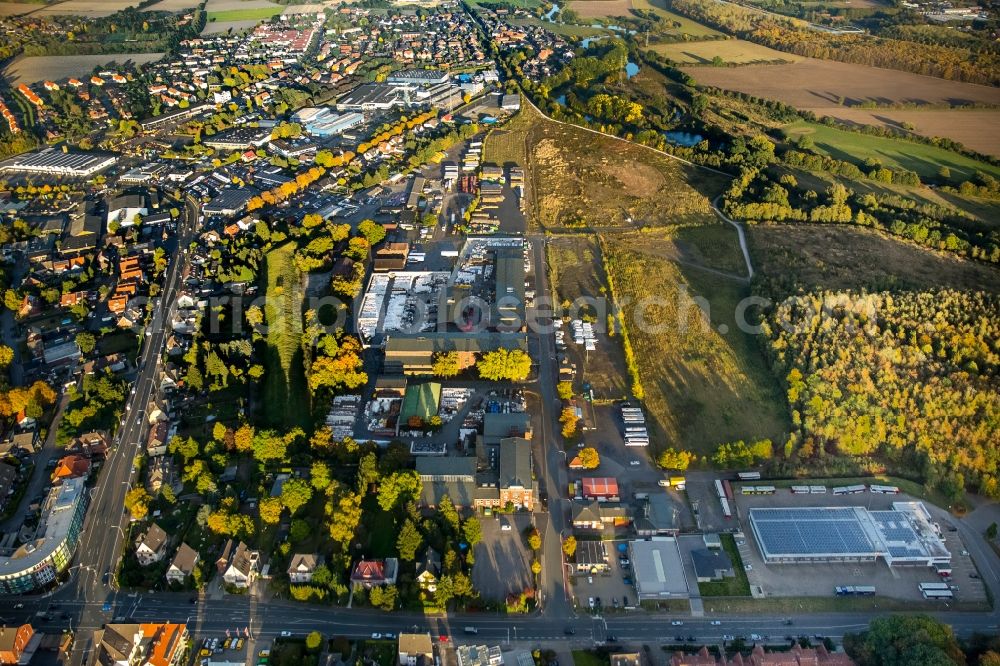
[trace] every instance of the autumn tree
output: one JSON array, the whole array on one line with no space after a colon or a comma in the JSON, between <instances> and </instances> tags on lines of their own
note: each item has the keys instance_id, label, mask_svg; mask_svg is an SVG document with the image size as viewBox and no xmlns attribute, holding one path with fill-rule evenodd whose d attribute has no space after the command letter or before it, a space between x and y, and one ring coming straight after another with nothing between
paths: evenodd
<instances>
[{"instance_id":1,"label":"autumn tree","mask_svg":"<svg viewBox=\"0 0 1000 666\"><path fill-rule=\"evenodd\" d=\"M259 503L259 514L263 523L274 525L280 521L282 512L284 508L280 498L274 497L263 498Z\"/></svg>"},{"instance_id":2,"label":"autumn tree","mask_svg":"<svg viewBox=\"0 0 1000 666\"><path fill-rule=\"evenodd\" d=\"M579 451L578 456L582 465L586 469L596 469L600 464L600 458L597 450L593 447L585 447Z\"/></svg>"},{"instance_id":3,"label":"autumn tree","mask_svg":"<svg viewBox=\"0 0 1000 666\"><path fill-rule=\"evenodd\" d=\"M570 400L574 394L572 382L568 381L560 381L557 385L557 393L561 400Z\"/></svg>"},{"instance_id":4,"label":"autumn tree","mask_svg":"<svg viewBox=\"0 0 1000 666\"><path fill-rule=\"evenodd\" d=\"M308 503L312 496L312 489L309 483L303 479L295 478L290 478L285 481L282 487L280 498L282 505L289 509L290 512L293 516L300 508Z\"/></svg>"},{"instance_id":5,"label":"autumn tree","mask_svg":"<svg viewBox=\"0 0 1000 666\"><path fill-rule=\"evenodd\" d=\"M567 439L573 438L577 435L579 419L575 408L571 406L565 406L561 412L559 420L562 425L561 435Z\"/></svg>"},{"instance_id":6,"label":"autumn tree","mask_svg":"<svg viewBox=\"0 0 1000 666\"><path fill-rule=\"evenodd\" d=\"M686 470L695 458L694 454L688 451L682 450L677 450L673 448L668 448L661 453L657 458L657 464L664 469L672 469L682 471Z\"/></svg>"},{"instance_id":7,"label":"autumn tree","mask_svg":"<svg viewBox=\"0 0 1000 666\"><path fill-rule=\"evenodd\" d=\"M124 505L134 520L143 520L148 513L151 497L143 486L137 486L126 493L124 500Z\"/></svg>"},{"instance_id":8,"label":"autumn tree","mask_svg":"<svg viewBox=\"0 0 1000 666\"><path fill-rule=\"evenodd\" d=\"M571 535L566 537L563 541L562 545L562 549L564 553L568 558L572 558L575 554L577 547L577 542L574 536Z\"/></svg>"},{"instance_id":9,"label":"autumn tree","mask_svg":"<svg viewBox=\"0 0 1000 666\"><path fill-rule=\"evenodd\" d=\"M477 363L476 367L481 378L491 381L524 381L529 376L531 365L531 358L527 353L519 349L510 350L500 349L483 354Z\"/></svg>"},{"instance_id":10,"label":"autumn tree","mask_svg":"<svg viewBox=\"0 0 1000 666\"><path fill-rule=\"evenodd\" d=\"M434 355L432 367L432 372L436 377L448 378L457 376L461 371L459 359L459 355L457 351L448 351L444 352L438 352Z\"/></svg>"}]
</instances>

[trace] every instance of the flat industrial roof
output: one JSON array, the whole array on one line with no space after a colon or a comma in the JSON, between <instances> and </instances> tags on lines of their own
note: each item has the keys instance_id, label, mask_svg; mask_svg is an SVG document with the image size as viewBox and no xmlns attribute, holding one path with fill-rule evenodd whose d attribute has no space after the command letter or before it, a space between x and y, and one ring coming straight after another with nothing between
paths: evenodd
<instances>
[{"instance_id":1,"label":"flat industrial roof","mask_svg":"<svg viewBox=\"0 0 1000 666\"><path fill-rule=\"evenodd\" d=\"M891 510L870 511L864 507L818 507L752 508L749 512L749 520L762 553L767 560L801 560L831 558L862 559L885 558L887 562L935 562L950 561L950 555L936 531L923 504L918 502L895 502Z\"/></svg>"},{"instance_id":2,"label":"flat industrial roof","mask_svg":"<svg viewBox=\"0 0 1000 666\"><path fill-rule=\"evenodd\" d=\"M673 537L653 537L649 539L631 541L629 545L636 589L640 599L656 597L663 598L685 598L689 596L681 553L677 539Z\"/></svg>"}]
</instances>

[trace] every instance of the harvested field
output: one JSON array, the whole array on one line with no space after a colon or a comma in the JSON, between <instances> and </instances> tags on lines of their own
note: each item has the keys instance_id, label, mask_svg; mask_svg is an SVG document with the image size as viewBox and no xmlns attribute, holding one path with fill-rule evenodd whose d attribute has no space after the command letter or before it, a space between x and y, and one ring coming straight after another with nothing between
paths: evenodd
<instances>
[{"instance_id":1,"label":"harvested field","mask_svg":"<svg viewBox=\"0 0 1000 666\"><path fill-rule=\"evenodd\" d=\"M21 15L41 8L42 6L37 4L6 2L0 2L0 17Z\"/></svg>"},{"instance_id":2,"label":"harvested field","mask_svg":"<svg viewBox=\"0 0 1000 666\"><path fill-rule=\"evenodd\" d=\"M847 123L880 126L900 130L905 122L912 126L917 134L932 137L944 137L961 143L966 147L980 153L1000 157L1000 113L999 109L884 109L870 110L855 108L834 107L808 109L819 115L827 115Z\"/></svg>"},{"instance_id":3,"label":"harvested field","mask_svg":"<svg viewBox=\"0 0 1000 666\"><path fill-rule=\"evenodd\" d=\"M199 3L194 0L162 0L147 8L148 11L163 11L176 12L196 7Z\"/></svg>"},{"instance_id":4,"label":"harvested field","mask_svg":"<svg viewBox=\"0 0 1000 666\"><path fill-rule=\"evenodd\" d=\"M657 448L676 447L707 455L720 443L739 439L768 438L781 442L788 426L784 397L764 363L755 339L736 328L737 304L749 294L746 283L689 265L675 263L662 248L672 243L673 230L658 230L640 234L619 234L605 237L606 263L611 272L616 300L632 304L624 309L624 317L634 353ZM700 298L708 306L707 314L697 303Z\"/></svg>"},{"instance_id":5,"label":"harvested field","mask_svg":"<svg viewBox=\"0 0 1000 666\"><path fill-rule=\"evenodd\" d=\"M526 104L509 129L500 128L487 143L485 160L499 163L512 161L524 164L528 175L527 197L534 225L549 229L563 227L599 229L644 226L701 224L715 220L708 201L725 187L725 179L710 172L686 165L647 148L549 120Z\"/></svg>"},{"instance_id":6,"label":"harvested field","mask_svg":"<svg viewBox=\"0 0 1000 666\"><path fill-rule=\"evenodd\" d=\"M4 76L12 80L15 84L36 82L46 80L58 80L73 76L88 75L93 68L111 63L120 64L130 62L141 64L159 60L165 53L139 53L61 56L36 56L17 59L4 69Z\"/></svg>"},{"instance_id":7,"label":"harvested field","mask_svg":"<svg viewBox=\"0 0 1000 666\"><path fill-rule=\"evenodd\" d=\"M225 32L230 29L235 32L253 28L261 21L253 19L249 20L229 21L219 21L207 22L201 34L213 34Z\"/></svg>"},{"instance_id":8,"label":"harvested field","mask_svg":"<svg viewBox=\"0 0 1000 666\"><path fill-rule=\"evenodd\" d=\"M778 100L799 108L820 108L858 105L866 100L879 103L948 104L977 103L1000 104L1000 88L958 82L903 72L839 62L804 58L800 62L784 65L750 65L738 68L690 67L683 69L702 84L740 91L764 98Z\"/></svg>"},{"instance_id":9,"label":"harvested field","mask_svg":"<svg viewBox=\"0 0 1000 666\"><path fill-rule=\"evenodd\" d=\"M631 0L572 0L568 6L582 18L601 18L621 16L630 16L631 12L632 4Z\"/></svg>"},{"instance_id":10,"label":"harvested field","mask_svg":"<svg viewBox=\"0 0 1000 666\"><path fill-rule=\"evenodd\" d=\"M88 17L98 17L107 16L126 8L137 4L139 0L70 0L43 7L32 15L37 16L74 15Z\"/></svg>"},{"instance_id":11,"label":"harvested field","mask_svg":"<svg viewBox=\"0 0 1000 666\"><path fill-rule=\"evenodd\" d=\"M808 109L819 116L828 115L849 121L880 125L912 123L923 136L939 136L961 142L974 150L998 155L1000 136L995 114L977 117L969 114L990 114L990 111L956 109L898 110L889 108L869 110L851 108L866 102L874 102L883 105L906 104L945 106L976 103L1000 105L1000 88L996 88L847 63L804 58L791 64L749 65L731 68L721 67L688 66L682 69L702 84L748 93L762 98L778 100L801 109ZM696 54L717 42L670 46ZM981 118L987 118L983 124L978 123Z\"/></svg>"},{"instance_id":12,"label":"harvested field","mask_svg":"<svg viewBox=\"0 0 1000 666\"><path fill-rule=\"evenodd\" d=\"M321 3L310 3L312 4L292 5L286 6L283 12L284 15L289 15L315 13L323 12L326 7L334 6L337 3L331 3L327 4Z\"/></svg>"},{"instance_id":13,"label":"harvested field","mask_svg":"<svg viewBox=\"0 0 1000 666\"><path fill-rule=\"evenodd\" d=\"M1000 293L1000 269L986 264L961 259L950 254L933 252L872 230L856 227L825 225L777 225L756 225L748 227L748 241L755 266L763 275L790 280L790 284L809 289L849 290L897 288L920 290L944 288L962 289L982 289ZM865 271L859 271L858 266L865 266Z\"/></svg>"},{"instance_id":14,"label":"harvested field","mask_svg":"<svg viewBox=\"0 0 1000 666\"><path fill-rule=\"evenodd\" d=\"M678 63L692 65L711 64L714 57L719 57L726 63L742 64L761 63L791 63L802 61L802 57L782 52L744 40L734 39L654 45L650 49L665 56Z\"/></svg>"}]
</instances>

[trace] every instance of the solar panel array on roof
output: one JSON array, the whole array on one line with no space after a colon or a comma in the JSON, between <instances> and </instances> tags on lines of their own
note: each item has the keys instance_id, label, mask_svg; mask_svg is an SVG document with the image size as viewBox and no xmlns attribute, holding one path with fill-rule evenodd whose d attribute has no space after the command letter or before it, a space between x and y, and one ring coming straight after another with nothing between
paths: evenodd
<instances>
[{"instance_id":1,"label":"solar panel array on roof","mask_svg":"<svg viewBox=\"0 0 1000 666\"><path fill-rule=\"evenodd\" d=\"M820 554L874 556L877 551L856 518L844 519L831 519L824 517L809 517L760 519L755 521L756 531L768 555L775 556L786 556Z\"/></svg>"}]
</instances>

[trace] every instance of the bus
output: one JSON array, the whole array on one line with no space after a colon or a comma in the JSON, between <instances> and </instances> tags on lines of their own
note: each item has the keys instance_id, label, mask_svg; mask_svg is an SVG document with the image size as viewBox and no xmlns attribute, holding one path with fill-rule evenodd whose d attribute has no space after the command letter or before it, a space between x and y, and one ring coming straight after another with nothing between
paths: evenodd
<instances>
[{"instance_id":1,"label":"bus","mask_svg":"<svg viewBox=\"0 0 1000 666\"><path fill-rule=\"evenodd\" d=\"M725 497L720 497L719 499L722 509L723 515L727 518L732 518L732 513L729 502Z\"/></svg>"},{"instance_id":2,"label":"bus","mask_svg":"<svg viewBox=\"0 0 1000 666\"><path fill-rule=\"evenodd\" d=\"M951 590L924 590L922 593L924 599L951 599L955 596Z\"/></svg>"},{"instance_id":3,"label":"bus","mask_svg":"<svg viewBox=\"0 0 1000 666\"><path fill-rule=\"evenodd\" d=\"M686 478L683 476L670 476L670 483L672 487L682 490L686 488Z\"/></svg>"},{"instance_id":4,"label":"bus","mask_svg":"<svg viewBox=\"0 0 1000 666\"><path fill-rule=\"evenodd\" d=\"M722 485L723 483L723 488L725 493L725 497L731 502L734 500L734 496L731 484L729 480L723 480Z\"/></svg>"},{"instance_id":5,"label":"bus","mask_svg":"<svg viewBox=\"0 0 1000 666\"><path fill-rule=\"evenodd\" d=\"M869 487L870 492L878 494L898 494L900 491L898 487L894 486L888 486L871 484Z\"/></svg>"},{"instance_id":6,"label":"bus","mask_svg":"<svg viewBox=\"0 0 1000 666\"><path fill-rule=\"evenodd\" d=\"M827 490L826 486L818 485L810 485L809 490L810 494L826 494Z\"/></svg>"},{"instance_id":7,"label":"bus","mask_svg":"<svg viewBox=\"0 0 1000 666\"><path fill-rule=\"evenodd\" d=\"M760 472L739 472L737 475L738 479L742 481L759 480L762 478Z\"/></svg>"},{"instance_id":8,"label":"bus","mask_svg":"<svg viewBox=\"0 0 1000 666\"><path fill-rule=\"evenodd\" d=\"M717 479L716 478L715 483L716 493L719 498L725 498L726 496L723 485L721 480Z\"/></svg>"},{"instance_id":9,"label":"bus","mask_svg":"<svg viewBox=\"0 0 1000 666\"><path fill-rule=\"evenodd\" d=\"M740 489L743 495L769 494L774 494L776 490L774 486L745 486Z\"/></svg>"},{"instance_id":10,"label":"bus","mask_svg":"<svg viewBox=\"0 0 1000 666\"><path fill-rule=\"evenodd\" d=\"M839 596L874 596L876 592L876 588L873 586L837 586L835 589L835 593Z\"/></svg>"},{"instance_id":11,"label":"bus","mask_svg":"<svg viewBox=\"0 0 1000 666\"><path fill-rule=\"evenodd\" d=\"M926 583L920 583L919 588L921 592L929 591L944 590L948 590L950 589L948 584L941 582L930 582Z\"/></svg>"},{"instance_id":12,"label":"bus","mask_svg":"<svg viewBox=\"0 0 1000 666\"><path fill-rule=\"evenodd\" d=\"M809 486L796 485L791 487L791 492L794 494L809 494L810 490Z\"/></svg>"},{"instance_id":13,"label":"bus","mask_svg":"<svg viewBox=\"0 0 1000 666\"><path fill-rule=\"evenodd\" d=\"M867 486L861 485L854 485L850 486L834 487L833 492L834 495L857 494L865 492Z\"/></svg>"}]
</instances>

